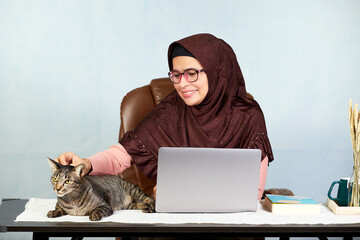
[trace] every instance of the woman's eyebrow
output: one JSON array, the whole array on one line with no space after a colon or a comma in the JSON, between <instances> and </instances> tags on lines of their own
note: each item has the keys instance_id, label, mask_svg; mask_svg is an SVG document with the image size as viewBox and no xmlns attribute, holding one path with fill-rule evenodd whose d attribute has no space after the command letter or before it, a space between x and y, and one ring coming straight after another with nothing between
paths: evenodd
<instances>
[{"instance_id":1,"label":"woman's eyebrow","mask_svg":"<svg viewBox=\"0 0 360 240\"><path fill-rule=\"evenodd\" d=\"M197 68L191 67L189 68L184 69L183 73L184 72L190 70L197 70ZM174 71L181 72L179 70L175 69L171 70Z\"/></svg>"},{"instance_id":2,"label":"woman's eyebrow","mask_svg":"<svg viewBox=\"0 0 360 240\"><path fill-rule=\"evenodd\" d=\"M183 71L193 70L196 70L196 68L188 68Z\"/></svg>"}]
</instances>

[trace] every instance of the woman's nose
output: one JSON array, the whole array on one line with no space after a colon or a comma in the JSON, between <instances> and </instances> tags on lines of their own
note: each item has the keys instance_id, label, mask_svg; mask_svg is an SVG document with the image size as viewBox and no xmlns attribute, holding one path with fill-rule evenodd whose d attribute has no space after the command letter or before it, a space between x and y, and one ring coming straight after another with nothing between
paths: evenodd
<instances>
[{"instance_id":1,"label":"woman's nose","mask_svg":"<svg viewBox=\"0 0 360 240\"><path fill-rule=\"evenodd\" d=\"M189 83L187 80L187 79L184 74L182 74L180 80L179 85L180 87L184 87L190 84Z\"/></svg>"}]
</instances>

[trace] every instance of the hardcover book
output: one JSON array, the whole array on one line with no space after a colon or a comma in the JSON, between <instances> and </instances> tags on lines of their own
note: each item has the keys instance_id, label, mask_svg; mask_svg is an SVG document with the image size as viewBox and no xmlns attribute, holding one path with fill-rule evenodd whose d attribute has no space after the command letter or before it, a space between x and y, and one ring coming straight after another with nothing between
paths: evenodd
<instances>
[{"instance_id":1,"label":"hardcover book","mask_svg":"<svg viewBox=\"0 0 360 240\"><path fill-rule=\"evenodd\" d=\"M320 213L320 204L310 197L300 196L292 196L270 195L266 195L264 203L264 207L268 209L271 213L288 214L313 214Z\"/></svg>"}]
</instances>

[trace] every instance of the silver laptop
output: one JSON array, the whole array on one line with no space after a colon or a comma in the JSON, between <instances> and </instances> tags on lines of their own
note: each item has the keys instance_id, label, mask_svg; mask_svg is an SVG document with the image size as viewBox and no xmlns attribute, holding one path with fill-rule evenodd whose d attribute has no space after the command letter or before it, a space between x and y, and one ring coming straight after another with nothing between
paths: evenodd
<instances>
[{"instance_id":1,"label":"silver laptop","mask_svg":"<svg viewBox=\"0 0 360 240\"><path fill-rule=\"evenodd\" d=\"M158 162L156 203L156 212L234 212L255 211L257 210L261 155L261 150L255 149L206 148L189 148L163 147L159 149Z\"/></svg>"}]
</instances>

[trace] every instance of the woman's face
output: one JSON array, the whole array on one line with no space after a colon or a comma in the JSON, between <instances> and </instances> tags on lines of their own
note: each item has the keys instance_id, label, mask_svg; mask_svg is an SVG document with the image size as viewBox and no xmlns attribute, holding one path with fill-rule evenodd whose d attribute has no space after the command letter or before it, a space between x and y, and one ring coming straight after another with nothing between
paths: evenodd
<instances>
[{"instance_id":1,"label":"woman's face","mask_svg":"<svg viewBox=\"0 0 360 240\"><path fill-rule=\"evenodd\" d=\"M174 84L174 87L179 95L188 106L192 106L200 104L203 101L207 94L209 89L207 76L205 72L199 72L197 81L193 82L188 82L182 75L180 83ZM173 59L173 69L181 73L188 69L197 69L199 70L203 68L198 60L192 57L186 56L179 56L174 58Z\"/></svg>"}]
</instances>

